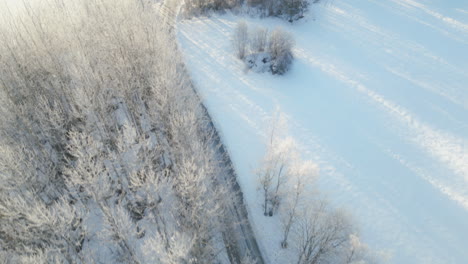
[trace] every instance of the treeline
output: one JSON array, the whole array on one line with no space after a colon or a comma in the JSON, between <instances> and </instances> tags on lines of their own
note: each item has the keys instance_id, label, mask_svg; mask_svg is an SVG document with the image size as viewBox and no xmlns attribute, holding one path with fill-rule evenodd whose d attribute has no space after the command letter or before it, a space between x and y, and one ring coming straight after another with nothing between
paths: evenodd
<instances>
[{"instance_id":1,"label":"treeline","mask_svg":"<svg viewBox=\"0 0 468 264\"><path fill-rule=\"evenodd\" d=\"M253 14L261 17L274 16L283 18L291 22L303 18L305 13L308 9L310 4L314 4L320 2L320 0L184 0L183 10L186 16L190 16L207 14L211 12L217 12L227 10L231 10L235 12Z\"/></svg>"},{"instance_id":2,"label":"treeline","mask_svg":"<svg viewBox=\"0 0 468 264\"><path fill-rule=\"evenodd\" d=\"M217 175L222 170L208 119L185 71L170 25L171 18L163 17L154 5L135 0L94 0L64 1L58 0L25 7L23 13L2 16L0 33L0 259L10 263L213 263L225 253L221 234L229 221L225 217L225 201L230 199L226 186L217 183Z\"/></svg>"}]
</instances>

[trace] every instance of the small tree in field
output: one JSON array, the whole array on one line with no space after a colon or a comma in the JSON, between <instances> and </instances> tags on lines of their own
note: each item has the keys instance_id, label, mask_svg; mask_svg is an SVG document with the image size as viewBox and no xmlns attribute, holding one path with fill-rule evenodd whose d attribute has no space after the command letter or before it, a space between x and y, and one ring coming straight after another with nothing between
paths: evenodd
<instances>
[{"instance_id":1,"label":"small tree in field","mask_svg":"<svg viewBox=\"0 0 468 264\"><path fill-rule=\"evenodd\" d=\"M288 248L288 239L291 228L295 221L299 213L300 208L301 197L304 190L304 185L300 178L298 178L297 183L294 187L293 193L290 196L287 204L282 217L283 233L283 238L281 242L282 248Z\"/></svg>"},{"instance_id":2,"label":"small tree in field","mask_svg":"<svg viewBox=\"0 0 468 264\"><path fill-rule=\"evenodd\" d=\"M239 59L244 59L245 55L246 55L249 41L248 26L246 22L245 21L241 21L236 26L233 38L233 46L235 50L236 54Z\"/></svg>"},{"instance_id":3,"label":"small tree in field","mask_svg":"<svg viewBox=\"0 0 468 264\"><path fill-rule=\"evenodd\" d=\"M303 216L299 218L298 224L295 231L295 244L298 255L297 264L315 264L322 263L331 259L335 259L345 251L345 247L352 231L352 226L345 214L340 211L335 211L331 210L325 201L312 202L314 203L305 211Z\"/></svg>"},{"instance_id":4,"label":"small tree in field","mask_svg":"<svg viewBox=\"0 0 468 264\"><path fill-rule=\"evenodd\" d=\"M264 215L273 216L274 212L278 209L280 202L285 191L284 186L288 179L290 171L289 170L293 160L297 158L296 143L291 137L284 136L284 132L286 124L283 116L280 115L277 121L273 121L268 144L267 151L263 159L261 166L257 171L257 174L263 194L263 201Z\"/></svg>"},{"instance_id":5,"label":"small tree in field","mask_svg":"<svg viewBox=\"0 0 468 264\"><path fill-rule=\"evenodd\" d=\"M281 243L282 248L288 248L288 240L290 232L293 226L297 221L300 216L303 209L304 191L309 182L313 181L317 175L317 168L312 162L308 161L304 161L298 160L295 164L291 166L289 173L293 179L293 182L290 182L292 185L287 193L281 212L281 220L283 228L283 239Z\"/></svg>"}]
</instances>

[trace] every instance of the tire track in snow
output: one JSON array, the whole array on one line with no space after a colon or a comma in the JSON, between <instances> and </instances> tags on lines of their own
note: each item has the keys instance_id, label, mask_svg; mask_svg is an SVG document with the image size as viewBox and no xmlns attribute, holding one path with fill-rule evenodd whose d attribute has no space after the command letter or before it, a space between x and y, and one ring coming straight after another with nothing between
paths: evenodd
<instances>
[{"instance_id":1,"label":"tire track in snow","mask_svg":"<svg viewBox=\"0 0 468 264\"><path fill-rule=\"evenodd\" d=\"M295 53L325 73L342 82L365 96L379 107L384 110L404 127L407 132L407 140L413 142L421 147L428 154L443 164L455 174L459 177L457 182L461 183L457 187L460 189L468 190L468 139L457 137L436 129L420 121L416 118L406 109L388 100L382 95L368 88L362 83L348 76L357 76L354 74L348 74L344 72L336 65L327 62L317 57L312 56L302 49L296 49ZM458 192L458 195L468 199L468 197ZM468 209L468 204L462 204L467 211ZM445 186L449 186L452 180L447 182ZM459 202L462 200L458 199L455 201ZM454 197L453 194L450 198Z\"/></svg>"},{"instance_id":2,"label":"tire track in snow","mask_svg":"<svg viewBox=\"0 0 468 264\"><path fill-rule=\"evenodd\" d=\"M393 0L393 2L377 0L368 0L375 4L392 11L394 13L405 17L427 27L431 28L436 31L444 35L449 38L457 41L461 43L468 44L467 40L455 32L448 30L440 25L434 24L419 18L419 16L415 15L414 12L415 10L403 4L399 4Z\"/></svg>"},{"instance_id":3,"label":"tire track in snow","mask_svg":"<svg viewBox=\"0 0 468 264\"><path fill-rule=\"evenodd\" d=\"M446 98L453 103L458 105L462 107L466 110L468 110L468 97L466 98L463 97L463 91L460 91L460 93L452 92L452 95L445 90L439 89L436 87L442 87L446 86L437 81L432 81L430 82L422 80L419 80L409 74L402 71L396 68L392 67L385 67L386 70L397 76L406 80L415 85L423 88L433 92L441 96Z\"/></svg>"},{"instance_id":4,"label":"tire track in snow","mask_svg":"<svg viewBox=\"0 0 468 264\"><path fill-rule=\"evenodd\" d=\"M420 263L433 263L436 259L440 262L440 257L435 252L431 251L429 245L436 247L435 241L431 240L431 237L427 235L422 226L411 224L412 220L397 207L392 202L387 195L374 189L374 185L364 184L359 181L367 181L367 178L355 177L361 173L361 172L341 156L327 148L322 144L320 139L314 135L311 131L292 119L288 121L297 138L301 144L301 149L310 150L305 152L307 156L320 166L320 181L325 183L329 189L331 186L333 190L333 201L340 201L349 206L359 204L359 205L366 204L365 209L361 208L353 208L358 212L359 218L366 221L378 219L378 221L362 223L358 226L366 226L366 232L372 231L378 233L389 243L403 245L411 245L421 243L423 240L425 247L405 247L406 253L416 257ZM396 186L390 185L386 182L381 182L379 189L393 190ZM392 256L394 252L383 249L383 254ZM434 224L436 228L443 228L441 225ZM377 250L378 246L374 244L374 249ZM419 234L417 237L412 234ZM353 202L349 203L350 198ZM325 195L329 194L325 191Z\"/></svg>"},{"instance_id":5,"label":"tire track in snow","mask_svg":"<svg viewBox=\"0 0 468 264\"><path fill-rule=\"evenodd\" d=\"M462 221L457 218L457 209L449 206L442 210L447 210L438 214L427 214L427 209L421 209L421 205L416 205L415 207L411 207L410 211L416 213L421 222L417 226L419 235L413 238L413 243L424 241L424 244L432 244L436 249L438 242L443 241L449 243L451 248L456 250L456 252L464 252L464 241L460 240L460 236L456 235L467 231ZM467 209L468 200L465 196L459 195L458 190L454 190L434 177L437 173L428 168L420 167L408 160L404 155L396 153L397 149L393 149L393 146L386 146L380 142L376 137L370 140L385 154L399 163L421 179L427 182L444 196ZM423 188L420 190L425 190L430 192L418 192L419 196L414 198L424 204L429 199L433 199L437 204L437 195L431 194L430 190ZM444 263L448 263L449 257L436 254L430 257L429 254L434 254L434 250L429 253L424 253L428 259L422 263L431 263L436 259L443 259ZM447 224L446 216L449 219ZM464 190L466 195L468 190ZM406 243L411 243L411 241L406 241Z\"/></svg>"},{"instance_id":6,"label":"tire track in snow","mask_svg":"<svg viewBox=\"0 0 468 264\"><path fill-rule=\"evenodd\" d=\"M466 35L468 35L468 24L465 24L453 18L444 15L429 8L425 5L412 0L390 0L393 2L406 8L413 9L418 9L422 11L428 15L438 20L455 29L460 33Z\"/></svg>"},{"instance_id":7,"label":"tire track in snow","mask_svg":"<svg viewBox=\"0 0 468 264\"><path fill-rule=\"evenodd\" d=\"M413 41L408 40L404 40L396 34L378 27L370 22L359 14L359 10L343 2L341 7L333 6L325 8L324 11L330 12L330 24L329 29L340 32L346 32L349 40L364 46L371 46L367 54L372 54L373 58L385 68L391 67L396 72L402 66L402 62L414 65L416 65L412 68L423 69L434 74L427 75L428 80L425 83L438 83L438 86L433 85L419 86L419 87L438 94L468 110L468 87L458 80L468 78L468 72L457 67L451 64L443 58L434 54L424 46ZM442 72L451 77L444 79L444 83L440 83L437 77ZM380 49L373 49L372 47L379 47ZM417 82L423 82L421 79Z\"/></svg>"}]
</instances>

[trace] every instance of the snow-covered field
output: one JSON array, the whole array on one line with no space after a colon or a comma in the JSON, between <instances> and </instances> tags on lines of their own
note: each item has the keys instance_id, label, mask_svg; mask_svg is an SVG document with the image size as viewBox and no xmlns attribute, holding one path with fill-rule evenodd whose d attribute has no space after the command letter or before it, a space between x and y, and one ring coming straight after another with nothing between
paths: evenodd
<instances>
[{"instance_id":1,"label":"snow-covered field","mask_svg":"<svg viewBox=\"0 0 468 264\"><path fill-rule=\"evenodd\" d=\"M320 165L320 188L326 192L334 205L344 207L351 211L361 231L364 241L377 250L385 250L392 255L391 263L410 264L425 263L468 263L468 2L464 0L339 0L315 5L305 20L292 25L277 19L247 19L251 26L259 25L271 28L281 26L292 33L296 41L294 52L295 60L291 71L283 77L246 72L242 63L235 58L229 39L239 18L232 15L215 16L181 21L178 26L178 37L192 76L229 150L248 204L253 224L268 261L272 263L288 263L279 246L278 235L270 230L278 230L277 222L263 216L254 171L265 150L264 135L269 119L278 107L287 115L290 133L300 144L305 157L311 159Z\"/></svg>"}]
</instances>

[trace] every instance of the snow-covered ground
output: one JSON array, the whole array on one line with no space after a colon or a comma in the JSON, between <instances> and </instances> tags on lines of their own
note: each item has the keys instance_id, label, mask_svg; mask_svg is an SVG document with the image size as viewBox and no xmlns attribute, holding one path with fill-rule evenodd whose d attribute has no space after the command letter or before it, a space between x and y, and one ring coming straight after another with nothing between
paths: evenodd
<instances>
[{"instance_id":1,"label":"snow-covered ground","mask_svg":"<svg viewBox=\"0 0 468 264\"><path fill-rule=\"evenodd\" d=\"M468 0L455 0L340 0L314 6L306 20L292 25L276 19L247 19L252 28L259 25L271 28L281 26L292 33L296 40L295 59L292 70L284 77L246 72L242 63L235 58L230 42L230 37L239 18L232 15L215 16L181 21L178 26L178 37L192 76L228 148L239 175L239 181L246 197L254 227L260 239L260 245L270 263L287 263L279 247L279 239L270 231L278 224L262 215L254 170L265 149L264 133L269 119L278 107L287 115L291 133L301 145L304 156L317 162L321 169L319 184L335 205L344 207L352 212L365 242L377 250L387 250L393 256L390 262L403 264L432 263L467 263L468 259Z\"/></svg>"}]
</instances>

